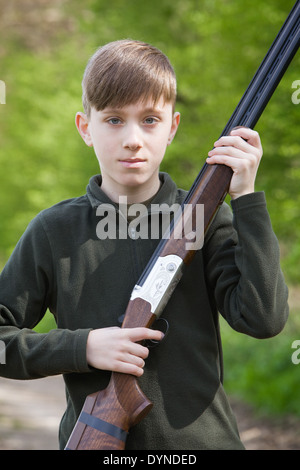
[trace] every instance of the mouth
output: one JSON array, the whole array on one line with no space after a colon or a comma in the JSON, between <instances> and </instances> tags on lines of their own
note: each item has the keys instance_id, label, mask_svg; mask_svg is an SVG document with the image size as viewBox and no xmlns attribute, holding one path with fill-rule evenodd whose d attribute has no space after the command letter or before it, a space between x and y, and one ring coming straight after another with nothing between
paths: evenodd
<instances>
[{"instance_id":1,"label":"mouth","mask_svg":"<svg viewBox=\"0 0 300 470\"><path fill-rule=\"evenodd\" d=\"M128 168L138 168L145 164L146 160L141 158L129 158L127 159L119 160L120 163L123 167Z\"/></svg>"}]
</instances>

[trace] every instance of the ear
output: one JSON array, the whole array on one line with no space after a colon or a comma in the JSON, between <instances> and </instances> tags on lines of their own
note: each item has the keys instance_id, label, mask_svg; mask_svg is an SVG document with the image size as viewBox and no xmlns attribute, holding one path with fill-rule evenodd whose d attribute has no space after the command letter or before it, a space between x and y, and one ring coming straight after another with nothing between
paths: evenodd
<instances>
[{"instance_id":1,"label":"ear","mask_svg":"<svg viewBox=\"0 0 300 470\"><path fill-rule=\"evenodd\" d=\"M175 112L173 116L173 118L170 132L167 145L170 145L174 138L178 128L180 121L180 114L179 112Z\"/></svg>"},{"instance_id":2,"label":"ear","mask_svg":"<svg viewBox=\"0 0 300 470\"><path fill-rule=\"evenodd\" d=\"M89 129L89 121L86 114L81 112L77 112L75 118L75 123L78 131L82 138L86 144L87 145L91 147L93 146L92 138Z\"/></svg>"}]
</instances>

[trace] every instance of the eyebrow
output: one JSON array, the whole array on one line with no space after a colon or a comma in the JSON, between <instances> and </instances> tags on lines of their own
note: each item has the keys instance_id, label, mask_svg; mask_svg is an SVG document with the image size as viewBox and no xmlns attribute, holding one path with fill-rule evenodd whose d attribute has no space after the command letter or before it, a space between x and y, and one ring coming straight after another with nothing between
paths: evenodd
<instances>
[{"instance_id":1,"label":"eyebrow","mask_svg":"<svg viewBox=\"0 0 300 470\"><path fill-rule=\"evenodd\" d=\"M153 107L149 107L147 108L144 110L142 110L146 113L159 113L163 111L161 108Z\"/></svg>"}]
</instances>

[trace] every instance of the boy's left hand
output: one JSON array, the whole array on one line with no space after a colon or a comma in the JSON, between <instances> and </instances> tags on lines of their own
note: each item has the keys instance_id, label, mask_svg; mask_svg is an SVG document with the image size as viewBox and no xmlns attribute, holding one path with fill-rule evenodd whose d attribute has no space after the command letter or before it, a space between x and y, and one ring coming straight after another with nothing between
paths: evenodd
<instances>
[{"instance_id":1,"label":"boy's left hand","mask_svg":"<svg viewBox=\"0 0 300 470\"><path fill-rule=\"evenodd\" d=\"M239 127L233 129L228 136L222 136L219 140L214 143L214 149L208 152L209 158L206 160L208 164L223 164L232 168L233 174L229 189L229 194L233 200L243 195L254 192L255 179L258 168L263 152L259 135L256 131L245 127Z\"/></svg>"}]
</instances>

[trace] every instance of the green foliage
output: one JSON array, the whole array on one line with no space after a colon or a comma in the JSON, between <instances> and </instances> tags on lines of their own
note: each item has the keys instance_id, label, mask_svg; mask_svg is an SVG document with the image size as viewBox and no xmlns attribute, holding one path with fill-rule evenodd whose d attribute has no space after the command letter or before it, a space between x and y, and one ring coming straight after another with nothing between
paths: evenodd
<instances>
[{"instance_id":1,"label":"green foliage","mask_svg":"<svg viewBox=\"0 0 300 470\"><path fill-rule=\"evenodd\" d=\"M246 0L242 3L235 0L155 0L151 2L90 0L83 2L76 0L49 3L38 0L33 10L24 8L19 12L15 7L4 4L0 37L6 49L0 49L1 77L7 85L7 105L0 105L0 163L2 167L0 209L0 258L5 261L28 222L38 211L62 199L72 197L83 193L89 177L99 171L93 152L81 141L74 124L74 113L81 108L81 78L88 58L98 46L108 41L126 37L138 38L153 43L167 53L174 65L178 78L178 108L182 114L182 123L174 144L168 150L162 169L171 173L181 187L189 188L202 165L208 150L221 131L292 6L294 1L279 0L263 2ZM298 262L299 200L300 158L298 132L299 107L291 102L292 82L297 79L299 55L289 68L258 126L263 141L265 154L257 180L257 189L266 190L272 220L283 247L285 270L291 281L298 282L297 266ZM15 15L19 22L10 21L10 15Z\"/></svg>"},{"instance_id":2,"label":"green foliage","mask_svg":"<svg viewBox=\"0 0 300 470\"><path fill-rule=\"evenodd\" d=\"M232 331L222 320L222 330L225 370L224 386L228 393L256 406L257 410L272 414L292 414L300 416L299 389L299 365L292 362L292 355L294 351L292 344L295 339L295 331L299 330L299 321L295 312L288 325L278 337L262 340L254 339Z\"/></svg>"},{"instance_id":3,"label":"green foliage","mask_svg":"<svg viewBox=\"0 0 300 470\"><path fill-rule=\"evenodd\" d=\"M52 314L48 311L47 311L45 315L38 325L34 328L35 331L39 333L46 333L52 329L56 329L56 325L55 320Z\"/></svg>"},{"instance_id":4,"label":"green foliage","mask_svg":"<svg viewBox=\"0 0 300 470\"><path fill-rule=\"evenodd\" d=\"M81 79L87 60L99 46L109 41L129 37L153 43L167 54L174 66L178 80L178 108L182 117L179 131L163 162L162 170L169 172L181 187L188 189L194 180L215 140L221 132L291 8L294 0L168 0L153 0L149 2L114 0L65 0L36 0L33 4L1 1L0 30L0 79L6 82L6 105L0 105L0 267L4 263L30 220L41 210L63 199L84 194L89 177L99 171L93 151L84 145L74 125L75 112L81 109ZM300 234L300 179L299 106L292 103L292 83L299 78L299 52L282 80L257 126L264 148L264 155L257 178L257 190L265 190L271 218L282 248L282 265L289 283L299 284ZM275 410L283 410L299 413L296 366L290 362L290 345L300 327L298 323L294 330L273 340L259 341L229 332L224 328L225 359L228 364L226 382L231 393L238 389L245 398ZM56 326L48 313L37 331L45 331Z\"/></svg>"}]
</instances>

